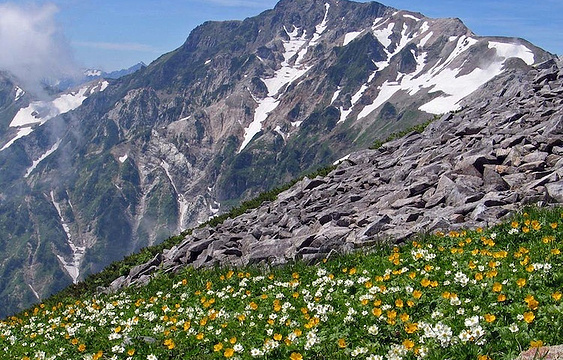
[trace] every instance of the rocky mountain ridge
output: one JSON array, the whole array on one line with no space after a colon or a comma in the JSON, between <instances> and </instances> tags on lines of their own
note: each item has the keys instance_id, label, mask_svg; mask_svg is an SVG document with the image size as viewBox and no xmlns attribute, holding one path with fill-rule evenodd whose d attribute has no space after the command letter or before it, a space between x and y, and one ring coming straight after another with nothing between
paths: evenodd
<instances>
[{"instance_id":1,"label":"rocky mountain ridge","mask_svg":"<svg viewBox=\"0 0 563 360\"><path fill-rule=\"evenodd\" d=\"M327 176L303 180L271 202L216 227L196 230L181 243L147 263L134 268L128 276L117 279L110 288L114 290L133 284L144 284L155 270L173 271L186 266L202 267L219 265L240 266L259 263L282 264L295 259L312 260L323 258L333 251L344 252L386 241L401 242L416 233L491 225L527 204L563 204L563 63L551 60L533 68L522 64L489 82L463 103L463 110L445 115L431 124L421 133L412 133L402 138L386 143L379 149L362 151L352 154Z\"/></svg>"},{"instance_id":2,"label":"rocky mountain ridge","mask_svg":"<svg viewBox=\"0 0 563 360\"><path fill-rule=\"evenodd\" d=\"M437 113L459 110L461 100L498 74L550 59L554 56L521 39L475 36L459 19L430 19L421 14L390 8L378 3L358 3L341 0L282 0L271 10L243 21L208 22L195 29L182 46L133 74L110 82L72 111L62 112L48 120L9 127L22 109L31 110L32 99L20 99L0 121L0 168L0 300L7 310L21 308L145 246L155 244L190 227L196 226L239 202L369 145L393 132L428 121ZM7 90L15 98L17 90L12 86Z\"/></svg>"}]
</instances>

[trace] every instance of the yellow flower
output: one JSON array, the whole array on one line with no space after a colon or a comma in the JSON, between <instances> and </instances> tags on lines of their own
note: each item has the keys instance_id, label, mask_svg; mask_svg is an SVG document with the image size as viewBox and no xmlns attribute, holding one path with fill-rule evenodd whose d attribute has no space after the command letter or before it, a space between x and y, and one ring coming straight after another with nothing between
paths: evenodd
<instances>
[{"instance_id":1,"label":"yellow flower","mask_svg":"<svg viewBox=\"0 0 563 360\"><path fill-rule=\"evenodd\" d=\"M503 287L499 282L495 282L493 285L493 292L501 292Z\"/></svg>"},{"instance_id":2,"label":"yellow flower","mask_svg":"<svg viewBox=\"0 0 563 360\"><path fill-rule=\"evenodd\" d=\"M414 290L413 293L412 292L414 298L416 299L420 299L422 295L422 292L418 290Z\"/></svg>"},{"instance_id":3,"label":"yellow flower","mask_svg":"<svg viewBox=\"0 0 563 360\"><path fill-rule=\"evenodd\" d=\"M225 350L224 355L225 358L231 358L234 354L235 352L233 348L229 348Z\"/></svg>"},{"instance_id":4,"label":"yellow flower","mask_svg":"<svg viewBox=\"0 0 563 360\"><path fill-rule=\"evenodd\" d=\"M405 305L404 304L403 300L399 299L396 299L395 301L395 305L397 308L401 308Z\"/></svg>"},{"instance_id":5,"label":"yellow flower","mask_svg":"<svg viewBox=\"0 0 563 360\"><path fill-rule=\"evenodd\" d=\"M516 282L517 285L521 288L525 286L526 284L526 279L522 278L519 278Z\"/></svg>"},{"instance_id":6,"label":"yellow flower","mask_svg":"<svg viewBox=\"0 0 563 360\"><path fill-rule=\"evenodd\" d=\"M511 223L511 227L513 228L517 228L519 227L519 223L515 221L512 221Z\"/></svg>"},{"instance_id":7,"label":"yellow flower","mask_svg":"<svg viewBox=\"0 0 563 360\"><path fill-rule=\"evenodd\" d=\"M303 356L299 353L295 353L295 352L291 354L290 359L291 360L303 360Z\"/></svg>"},{"instance_id":8,"label":"yellow flower","mask_svg":"<svg viewBox=\"0 0 563 360\"><path fill-rule=\"evenodd\" d=\"M552 249L551 252L552 255L559 255L560 253L560 251L557 247L556 249Z\"/></svg>"},{"instance_id":9,"label":"yellow flower","mask_svg":"<svg viewBox=\"0 0 563 360\"><path fill-rule=\"evenodd\" d=\"M135 353L135 349L129 349L127 352L127 353L129 356L133 356Z\"/></svg>"},{"instance_id":10,"label":"yellow flower","mask_svg":"<svg viewBox=\"0 0 563 360\"><path fill-rule=\"evenodd\" d=\"M541 340L532 340L530 343L530 347L533 348L539 348L543 346L543 341Z\"/></svg>"},{"instance_id":11,"label":"yellow flower","mask_svg":"<svg viewBox=\"0 0 563 360\"><path fill-rule=\"evenodd\" d=\"M416 323L409 323L405 325L405 331L409 334L411 334L417 331L418 329L418 324Z\"/></svg>"},{"instance_id":12,"label":"yellow flower","mask_svg":"<svg viewBox=\"0 0 563 360\"><path fill-rule=\"evenodd\" d=\"M380 308L376 307L372 309L372 314L377 317L380 317L382 314L382 310Z\"/></svg>"},{"instance_id":13,"label":"yellow flower","mask_svg":"<svg viewBox=\"0 0 563 360\"><path fill-rule=\"evenodd\" d=\"M402 313L400 316L401 321L405 322L409 320L410 316L406 313Z\"/></svg>"},{"instance_id":14,"label":"yellow flower","mask_svg":"<svg viewBox=\"0 0 563 360\"><path fill-rule=\"evenodd\" d=\"M340 338L338 341L338 347L341 348L345 348L347 346L346 342L344 338Z\"/></svg>"},{"instance_id":15,"label":"yellow flower","mask_svg":"<svg viewBox=\"0 0 563 360\"><path fill-rule=\"evenodd\" d=\"M522 228L522 232L525 233L529 233L530 230L529 227L526 226Z\"/></svg>"},{"instance_id":16,"label":"yellow flower","mask_svg":"<svg viewBox=\"0 0 563 360\"><path fill-rule=\"evenodd\" d=\"M533 310L537 310L539 303L532 295L528 295L525 299L525 301L527 304L529 309Z\"/></svg>"},{"instance_id":17,"label":"yellow flower","mask_svg":"<svg viewBox=\"0 0 563 360\"><path fill-rule=\"evenodd\" d=\"M524 321L529 324L530 323L535 319L535 316L533 312L526 312L522 315L524 316Z\"/></svg>"},{"instance_id":18,"label":"yellow flower","mask_svg":"<svg viewBox=\"0 0 563 360\"><path fill-rule=\"evenodd\" d=\"M423 278L425 279L421 280L421 285L424 287L428 287L431 283L431 281L427 278Z\"/></svg>"},{"instance_id":19,"label":"yellow flower","mask_svg":"<svg viewBox=\"0 0 563 360\"><path fill-rule=\"evenodd\" d=\"M173 340L171 339L166 339L164 342L164 346L165 346L170 350L174 349L175 348L175 344Z\"/></svg>"},{"instance_id":20,"label":"yellow flower","mask_svg":"<svg viewBox=\"0 0 563 360\"><path fill-rule=\"evenodd\" d=\"M119 326L113 330L115 331L113 332L117 333L121 332L122 329L121 326Z\"/></svg>"},{"instance_id":21,"label":"yellow flower","mask_svg":"<svg viewBox=\"0 0 563 360\"><path fill-rule=\"evenodd\" d=\"M551 295L554 300L556 301L560 301L562 297L562 293L558 291L556 292Z\"/></svg>"},{"instance_id":22,"label":"yellow flower","mask_svg":"<svg viewBox=\"0 0 563 360\"><path fill-rule=\"evenodd\" d=\"M86 348L85 344L80 344L78 347L78 351L81 352L83 352L87 349Z\"/></svg>"},{"instance_id":23,"label":"yellow flower","mask_svg":"<svg viewBox=\"0 0 563 360\"><path fill-rule=\"evenodd\" d=\"M256 310L258 307L258 306L255 302L251 302L249 305L252 310Z\"/></svg>"},{"instance_id":24,"label":"yellow flower","mask_svg":"<svg viewBox=\"0 0 563 360\"><path fill-rule=\"evenodd\" d=\"M221 351L223 348L223 344L221 343L217 343L219 344L214 345L214 351L217 352Z\"/></svg>"},{"instance_id":25,"label":"yellow flower","mask_svg":"<svg viewBox=\"0 0 563 360\"><path fill-rule=\"evenodd\" d=\"M531 223L532 229L537 231L541 229L541 225L537 220L533 220Z\"/></svg>"},{"instance_id":26,"label":"yellow flower","mask_svg":"<svg viewBox=\"0 0 563 360\"><path fill-rule=\"evenodd\" d=\"M273 337L274 339L274 340L278 341L282 340L282 336L283 337L281 334L277 333L276 334L275 333Z\"/></svg>"},{"instance_id":27,"label":"yellow flower","mask_svg":"<svg viewBox=\"0 0 563 360\"><path fill-rule=\"evenodd\" d=\"M482 273L476 273L475 276L475 280L479 281L483 280L484 276Z\"/></svg>"},{"instance_id":28,"label":"yellow flower","mask_svg":"<svg viewBox=\"0 0 563 360\"><path fill-rule=\"evenodd\" d=\"M409 351L413 349L415 344L414 343L413 341L409 339L405 339L402 344L405 348L405 349L409 350Z\"/></svg>"},{"instance_id":29,"label":"yellow flower","mask_svg":"<svg viewBox=\"0 0 563 360\"><path fill-rule=\"evenodd\" d=\"M98 351L97 353L93 355L92 360L97 360L101 359L103 355L103 351ZM129 354L132 355L133 355L133 354ZM134 349L133 352L134 353Z\"/></svg>"},{"instance_id":30,"label":"yellow flower","mask_svg":"<svg viewBox=\"0 0 563 360\"><path fill-rule=\"evenodd\" d=\"M478 360L492 360L492 358L487 355L479 355L478 358Z\"/></svg>"},{"instance_id":31,"label":"yellow flower","mask_svg":"<svg viewBox=\"0 0 563 360\"><path fill-rule=\"evenodd\" d=\"M484 318L487 323L491 323L495 321L496 320L496 316L493 314L486 314L485 313Z\"/></svg>"},{"instance_id":32,"label":"yellow flower","mask_svg":"<svg viewBox=\"0 0 563 360\"><path fill-rule=\"evenodd\" d=\"M497 298L498 303L499 302L503 302L506 301L507 298L506 295L502 294L499 294Z\"/></svg>"},{"instance_id":33,"label":"yellow flower","mask_svg":"<svg viewBox=\"0 0 563 360\"><path fill-rule=\"evenodd\" d=\"M551 223L550 225L552 229L556 229L558 226L558 224L556 223Z\"/></svg>"},{"instance_id":34,"label":"yellow flower","mask_svg":"<svg viewBox=\"0 0 563 360\"><path fill-rule=\"evenodd\" d=\"M202 340L204 338L204 334L203 333L199 333L196 335L196 339L198 340Z\"/></svg>"}]
</instances>

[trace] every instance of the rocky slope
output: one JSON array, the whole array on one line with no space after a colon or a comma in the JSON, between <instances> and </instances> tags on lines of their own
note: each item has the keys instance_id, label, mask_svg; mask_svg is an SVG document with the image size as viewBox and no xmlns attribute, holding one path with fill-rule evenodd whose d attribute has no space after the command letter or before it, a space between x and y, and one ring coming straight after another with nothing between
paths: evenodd
<instances>
[{"instance_id":1,"label":"rocky slope","mask_svg":"<svg viewBox=\"0 0 563 360\"><path fill-rule=\"evenodd\" d=\"M149 262L132 270L129 276L118 279L111 285L113 289L146 281L155 269L173 270L189 265L197 267L225 264L238 266L262 262L278 264L295 259L312 260L325 257L332 251L346 251L384 241L400 242L418 232L442 230L490 225L526 204L563 204L563 65L552 60L532 68L519 61L512 63L512 68L481 88L478 93L464 101L462 111L445 115L433 123L421 134L415 133L383 145L380 149L356 152L342 162L329 176L303 180L287 191L280 194L277 199L215 228L198 229L180 244Z\"/></svg>"},{"instance_id":2,"label":"rocky slope","mask_svg":"<svg viewBox=\"0 0 563 360\"><path fill-rule=\"evenodd\" d=\"M179 48L133 74L93 89L83 89L56 101L34 103L32 99L11 108L12 115L0 120L0 251L0 270L0 314L26 305L142 247L150 245L197 224L239 202L323 164L328 164L356 150L362 149L390 133L431 119L434 115L460 109L460 101L495 76L515 66L528 66L554 57L524 40L476 36L457 19L430 19L421 14L393 9L378 3L358 3L341 0L282 0L271 10L243 21L209 22L197 27ZM73 112L67 103L84 97L89 96ZM14 85L8 89L14 100L17 92Z\"/></svg>"}]
</instances>

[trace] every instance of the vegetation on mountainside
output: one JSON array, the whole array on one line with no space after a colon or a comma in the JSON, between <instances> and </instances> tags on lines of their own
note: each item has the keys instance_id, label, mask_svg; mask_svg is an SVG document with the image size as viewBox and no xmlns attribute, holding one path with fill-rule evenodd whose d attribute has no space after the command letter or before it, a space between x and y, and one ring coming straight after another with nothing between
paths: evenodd
<instances>
[{"instance_id":1,"label":"vegetation on mountainside","mask_svg":"<svg viewBox=\"0 0 563 360\"><path fill-rule=\"evenodd\" d=\"M370 148L370 149L374 150L378 149L382 147L384 143L403 137L408 134L414 132L418 133L422 133L432 122L436 120L440 116L435 116L434 118L427 121L423 123L415 125L404 130L390 134L385 140L376 140Z\"/></svg>"},{"instance_id":2,"label":"vegetation on mountainside","mask_svg":"<svg viewBox=\"0 0 563 360\"><path fill-rule=\"evenodd\" d=\"M49 301L57 302L69 296L78 296L81 294L89 294L93 295L100 287L107 287L114 280L121 276L127 275L133 267L144 263L150 260L165 249L169 249L183 241L186 236L190 235L193 229L188 229L180 235L171 237L157 245L146 247L134 254L130 255L119 261L115 261L100 272L90 275L83 281L77 284L70 286L58 293L52 296ZM312 173L300 177L282 186L263 193L253 199L244 202L226 213L213 218L200 226L200 228L207 226L215 227L222 223L229 218L234 218L248 211L256 208L267 201L274 201L280 193L288 189L305 177L314 178L318 176L325 176L336 168L332 165L319 169Z\"/></svg>"},{"instance_id":3,"label":"vegetation on mountainside","mask_svg":"<svg viewBox=\"0 0 563 360\"><path fill-rule=\"evenodd\" d=\"M265 268L197 270L187 268L179 274L161 274L143 288L130 288L113 295L84 295L47 302L0 323L0 348L12 359L225 359L423 359L514 359L520 351L533 347L562 343L563 305L563 209L545 210L529 209L510 221L492 228L425 235L398 248L380 247L371 252L332 257L314 266L301 263L270 269Z\"/></svg>"}]
</instances>

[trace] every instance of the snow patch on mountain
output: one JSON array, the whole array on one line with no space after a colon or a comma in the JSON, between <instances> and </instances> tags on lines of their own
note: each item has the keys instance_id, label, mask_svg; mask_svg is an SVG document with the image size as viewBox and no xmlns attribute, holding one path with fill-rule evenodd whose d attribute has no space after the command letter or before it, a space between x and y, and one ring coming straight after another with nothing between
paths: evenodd
<instances>
[{"instance_id":1,"label":"snow patch on mountain","mask_svg":"<svg viewBox=\"0 0 563 360\"><path fill-rule=\"evenodd\" d=\"M325 3L326 7L325 16L321 24L316 26L316 32L311 40L308 40L306 30L299 36L299 28L294 26L291 32L284 26L285 33L289 36L289 40L283 42L284 50L284 60L281 64L281 68L277 70L271 78L261 79L268 89L268 93L266 97L262 99L258 99L251 94L258 105L255 111L253 122L245 129L244 139L238 151L240 153L250 142L254 136L262 130L262 124L266 119L270 113L278 107L281 95L280 91L304 75L310 70L312 66L305 64L304 59L310 46L314 45L314 42L319 40L321 34L326 30L328 13L330 5ZM290 62L296 55L297 57L294 63Z\"/></svg>"},{"instance_id":2,"label":"snow patch on mountain","mask_svg":"<svg viewBox=\"0 0 563 360\"><path fill-rule=\"evenodd\" d=\"M63 256L57 255L57 257L65 269L72 279L73 283L76 284L78 283L78 279L80 275L80 265L86 253L86 248L79 246L73 241L68 223L66 222L59 203L55 200L54 191L51 191L50 196L51 201L57 212L62 226L66 234L68 244L71 249L72 253L72 257L70 261L67 261Z\"/></svg>"},{"instance_id":3,"label":"snow patch on mountain","mask_svg":"<svg viewBox=\"0 0 563 360\"><path fill-rule=\"evenodd\" d=\"M25 91L19 87L17 85L15 88L16 92L14 100L16 102L20 99L25 95Z\"/></svg>"},{"instance_id":4,"label":"snow patch on mountain","mask_svg":"<svg viewBox=\"0 0 563 360\"><path fill-rule=\"evenodd\" d=\"M520 45L510 44L498 42L489 41L488 47L496 50L498 56L505 58L509 58L514 57L521 58L526 64L531 65L534 63L534 56L533 52L524 45Z\"/></svg>"},{"instance_id":5,"label":"snow patch on mountain","mask_svg":"<svg viewBox=\"0 0 563 360\"><path fill-rule=\"evenodd\" d=\"M363 31L357 31L355 32L350 32L344 35L343 47L347 45L359 36L362 32Z\"/></svg>"},{"instance_id":6,"label":"snow patch on mountain","mask_svg":"<svg viewBox=\"0 0 563 360\"><path fill-rule=\"evenodd\" d=\"M26 173L23 178L28 178L31 174L43 160L44 160L58 149L60 145L62 140L59 140L46 152L42 155L36 160L34 160L31 167L27 169Z\"/></svg>"},{"instance_id":7,"label":"snow patch on mountain","mask_svg":"<svg viewBox=\"0 0 563 360\"><path fill-rule=\"evenodd\" d=\"M78 108L89 96L95 93L104 91L110 84L106 81L101 81L94 85L90 84L79 89L73 92L63 94L51 101L37 101L33 102L28 106L19 110L12 120L9 126L18 129L18 134L0 149L0 152L10 147L13 143L19 139L29 135L33 132L35 126L41 126L56 116L67 113Z\"/></svg>"},{"instance_id":8,"label":"snow patch on mountain","mask_svg":"<svg viewBox=\"0 0 563 360\"><path fill-rule=\"evenodd\" d=\"M421 19L409 14L403 14L403 17L409 19L411 19L417 21L417 22L421 20Z\"/></svg>"}]
</instances>

